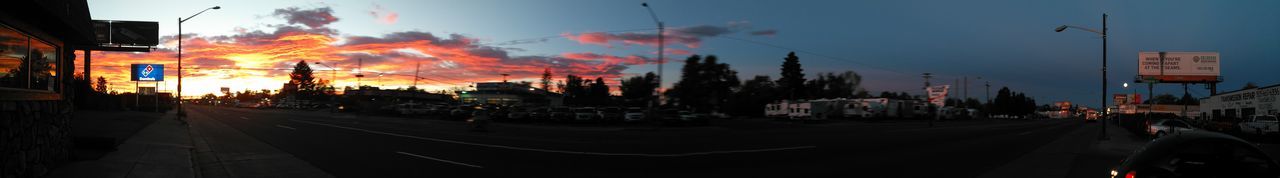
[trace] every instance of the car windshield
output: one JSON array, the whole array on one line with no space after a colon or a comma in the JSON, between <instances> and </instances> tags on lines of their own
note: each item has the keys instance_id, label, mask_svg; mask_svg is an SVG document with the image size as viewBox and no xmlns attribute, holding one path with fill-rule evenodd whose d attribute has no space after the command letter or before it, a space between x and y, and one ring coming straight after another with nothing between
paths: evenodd
<instances>
[{"instance_id":1,"label":"car windshield","mask_svg":"<svg viewBox=\"0 0 1280 178\"><path fill-rule=\"evenodd\" d=\"M0 0L0 178L27 177L756 177L1230 177L1226 173L1252 173L1247 167L1280 174L1280 166L1247 166L1280 162L1280 0L529 0ZM1203 151L1218 163L1189 159L1121 162L1130 155L1178 153L1152 146L1161 141L1193 138L1209 133L1263 154L1242 156L1209 145ZM1177 172L1189 167L1212 168L1207 176Z\"/></svg>"}]
</instances>

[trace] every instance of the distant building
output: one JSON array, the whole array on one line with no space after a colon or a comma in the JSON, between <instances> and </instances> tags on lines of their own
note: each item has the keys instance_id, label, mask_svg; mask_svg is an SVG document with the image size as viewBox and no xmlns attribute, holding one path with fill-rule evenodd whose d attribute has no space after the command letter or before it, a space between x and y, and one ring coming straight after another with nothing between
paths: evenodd
<instances>
[{"instance_id":1,"label":"distant building","mask_svg":"<svg viewBox=\"0 0 1280 178\"><path fill-rule=\"evenodd\" d=\"M407 102L412 101L416 103L437 103L448 102L452 100L452 96L447 94L431 93L421 91L399 90L385 90L374 87L365 87L359 90L348 90L343 93L343 96L350 98L354 97L357 98L388 101L395 102Z\"/></svg>"},{"instance_id":2,"label":"distant building","mask_svg":"<svg viewBox=\"0 0 1280 178\"><path fill-rule=\"evenodd\" d=\"M475 91L460 91L457 93L461 102L468 104L487 104L513 106L522 106L526 105L541 106L559 106L563 105L563 97L560 93L549 92L540 88L533 87L527 84L504 82L488 82L486 83L477 83Z\"/></svg>"},{"instance_id":3,"label":"distant building","mask_svg":"<svg viewBox=\"0 0 1280 178\"><path fill-rule=\"evenodd\" d=\"M1275 115L1280 114L1280 84L1263 87L1226 92L1200 99L1199 117L1208 119L1225 118L1245 118L1256 115Z\"/></svg>"}]
</instances>

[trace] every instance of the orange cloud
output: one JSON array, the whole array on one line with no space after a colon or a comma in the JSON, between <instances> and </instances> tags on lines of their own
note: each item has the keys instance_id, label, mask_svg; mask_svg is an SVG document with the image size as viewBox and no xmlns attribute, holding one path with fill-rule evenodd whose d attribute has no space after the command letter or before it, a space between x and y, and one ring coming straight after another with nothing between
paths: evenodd
<instances>
[{"instance_id":1,"label":"orange cloud","mask_svg":"<svg viewBox=\"0 0 1280 178\"><path fill-rule=\"evenodd\" d=\"M339 88L358 84L394 88L411 86L416 78L420 87L430 90L444 90L474 82L501 81L503 74L510 74L509 80L537 80L545 69L551 69L557 79L569 74L591 78L603 77L612 84L629 66L655 63L644 56L615 56L591 53L566 54L559 56L517 56L508 53L509 48L490 46L478 43L477 38L456 34L444 36L418 31L395 32L379 36L340 35L327 25L338 20L328 8L310 9L287 8L276 10L276 16L287 20L289 24L273 25L267 30L239 30L236 34L216 36L183 35L183 56L184 96L194 96L218 92L220 87L229 87L234 91L267 89L274 90L281 88L295 64L304 60L311 66L317 79L334 81ZM176 91L177 71L176 48L161 48L148 53L96 51L92 53L94 78L101 76L107 78L111 91L132 92L135 83L128 80L128 64L150 63L166 65L166 77L160 90ZM172 36L161 38L164 46L175 46L178 39ZM297 17L296 14L312 14L321 18ZM419 76L414 78L414 70L420 70ZM355 77L356 72L365 76L360 78Z\"/></svg>"}]
</instances>

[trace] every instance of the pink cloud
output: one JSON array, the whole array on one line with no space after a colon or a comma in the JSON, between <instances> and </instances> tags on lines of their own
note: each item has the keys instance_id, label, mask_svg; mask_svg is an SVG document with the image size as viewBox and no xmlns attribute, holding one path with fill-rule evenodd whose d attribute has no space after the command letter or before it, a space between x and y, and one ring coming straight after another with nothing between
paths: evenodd
<instances>
[{"instance_id":1,"label":"pink cloud","mask_svg":"<svg viewBox=\"0 0 1280 178\"><path fill-rule=\"evenodd\" d=\"M384 8L378 4L374 3L374 9L370 10L369 13L371 15L380 23L387 24L394 24L398 21L398 17L399 17L398 13Z\"/></svg>"}]
</instances>

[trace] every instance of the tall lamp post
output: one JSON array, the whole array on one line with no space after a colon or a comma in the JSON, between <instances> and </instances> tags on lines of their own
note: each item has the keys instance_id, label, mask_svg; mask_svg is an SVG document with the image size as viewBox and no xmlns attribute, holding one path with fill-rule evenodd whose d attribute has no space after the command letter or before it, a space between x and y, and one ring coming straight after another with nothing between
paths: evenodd
<instances>
[{"instance_id":1,"label":"tall lamp post","mask_svg":"<svg viewBox=\"0 0 1280 178\"><path fill-rule=\"evenodd\" d=\"M664 37L665 27L663 22L658 19L658 18L651 8L647 3L642 3L642 6L645 7L658 27L658 67L656 79L657 81L657 86L653 94L653 99L649 102L648 107L650 114L651 118L659 118L657 117L653 117L655 112L654 107L661 98L661 94L664 58Z\"/></svg>"},{"instance_id":2,"label":"tall lamp post","mask_svg":"<svg viewBox=\"0 0 1280 178\"><path fill-rule=\"evenodd\" d=\"M178 106L177 115L180 117L185 117L186 114L183 108L182 99L182 75L182 67L183 69L182 60L182 23L200 14L209 10L213 10L220 9L220 6L214 6L203 10L184 19L180 17L178 19L178 37L177 35L178 47L177 53L178 59L178 77L177 92L178 100L177 104Z\"/></svg>"},{"instance_id":3,"label":"tall lamp post","mask_svg":"<svg viewBox=\"0 0 1280 178\"><path fill-rule=\"evenodd\" d=\"M1086 31L1095 33L1099 35L1102 39L1102 66L1101 70L1102 74L1102 88L1101 92L1102 98L1100 107L1106 107L1107 95L1107 77L1106 73L1107 69L1107 25L1106 20L1108 15L1104 13L1102 16L1102 30L1097 30L1073 26L1065 25L1060 26L1055 28L1055 32L1061 32L1068 28L1072 28ZM1098 138L1100 140L1105 140L1109 139L1106 133L1106 121L1103 121L1100 125L1101 129L1101 133Z\"/></svg>"}]
</instances>

